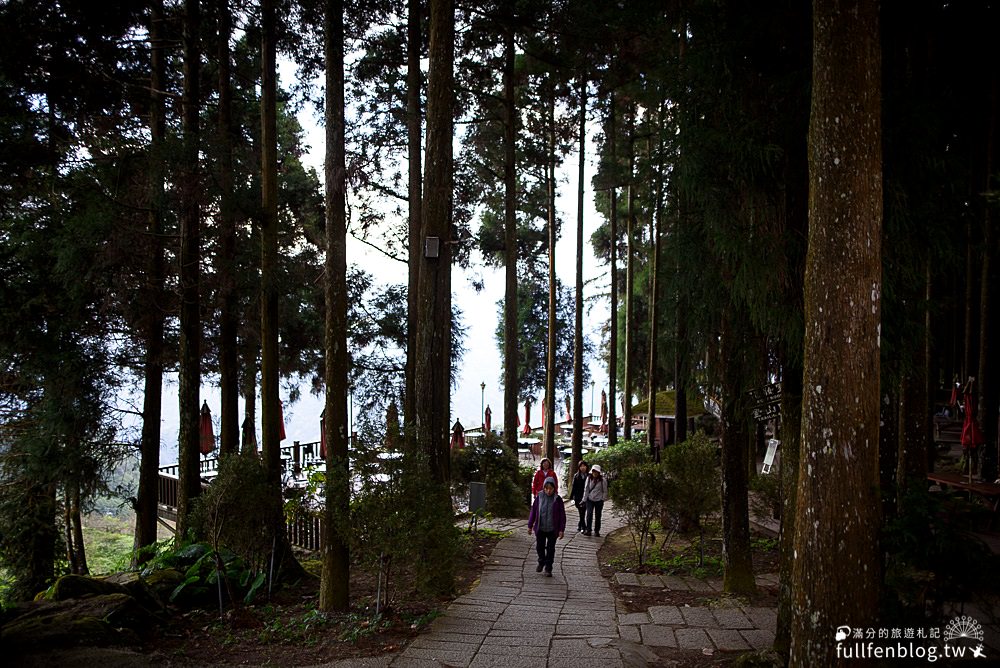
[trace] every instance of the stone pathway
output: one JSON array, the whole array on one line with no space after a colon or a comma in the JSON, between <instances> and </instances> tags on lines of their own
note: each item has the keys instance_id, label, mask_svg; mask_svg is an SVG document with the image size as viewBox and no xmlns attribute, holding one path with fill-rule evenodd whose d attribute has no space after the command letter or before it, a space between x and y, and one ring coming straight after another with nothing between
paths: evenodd
<instances>
[{"instance_id":1,"label":"stone pathway","mask_svg":"<svg viewBox=\"0 0 1000 668\"><path fill-rule=\"evenodd\" d=\"M391 661L391 666L410 667L468 666L473 668L499 666L510 668L546 666L564 668L612 667L624 665L619 648L614 645L618 640L615 601L606 581L601 577L596 556L603 539L568 532L563 540L557 542L556 560L552 578L535 572L537 562L533 536L528 534L526 521L522 520L495 527L512 530L513 534L496 545L477 588L457 599L431 625L429 631L416 639L406 650ZM605 535L621 525L606 506L602 526ZM569 530L576 526L576 511L570 506L567 511Z\"/></svg>"},{"instance_id":2,"label":"stone pathway","mask_svg":"<svg viewBox=\"0 0 1000 668\"><path fill-rule=\"evenodd\" d=\"M334 662L325 666L371 668L508 667L592 668L636 667L662 665L656 651L662 648L702 651L707 654L717 651L746 651L770 647L774 639L775 609L743 606L723 600L714 606L653 606L645 612L621 614L608 583L601 575L596 555L606 535L623 525L605 505L601 538L568 532L557 544L555 569L551 578L535 572L537 561L533 537L528 534L525 520L493 520L488 526L514 532L497 544L476 588L455 601L400 654ZM619 585L704 592L708 596L721 590L721 581L685 577L620 574L615 577ZM566 510L569 529L576 526L576 511L571 506ZM761 576L758 583L776 582L776 576Z\"/></svg>"}]
</instances>

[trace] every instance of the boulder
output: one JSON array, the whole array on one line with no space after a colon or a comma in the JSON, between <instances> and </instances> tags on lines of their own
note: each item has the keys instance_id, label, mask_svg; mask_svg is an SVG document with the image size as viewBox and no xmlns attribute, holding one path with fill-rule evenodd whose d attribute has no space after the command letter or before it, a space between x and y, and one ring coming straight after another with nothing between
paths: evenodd
<instances>
[{"instance_id":1,"label":"boulder","mask_svg":"<svg viewBox=\"0 0 1000 668\"><path fill-rule=\"evenodd\" d=\"M170 568L153 571L144 577L145 583L152 592L162 601L169 601L173 591L186 579L184 573L175 569Z\"/></svg>"},{"instance_id":2,"label":"boulder","mask_svg":"<svg viewBox=\"0 0 1000 668\"><path fill-rule=\"evenodd\" d=\"M129 592L123 585L104 579L99 579L81 575L68 574L58 578L49 590L44 594L44 598L55 601L61 601L80 598L113 594L124 594L128 596Z\"/></svg>"},{"instance_id":3,"label":"boulder","mask_svg":"<svg viewBox=\"0 0 1000 668\"><path fill-rule=\"evenodd\" d=\"M14 654L42 648L51 649L84 646L129 646L139 644L139 634L152 628L154 618L127 593L114 593L67 600L38 603L0 629L4 646Z\"/></svg>"},{"instance_id":4,"label":"boulder","mask_svg":"<svg viewBox=\"0 0 1000 668\"><path fill-rule=\"evenodd\" d=\"M158 614L164 612L164 598L154 590L138 572L123 572L109 575L104 581L122 586L138 602L150 612Z\"/></svg>"}]
</instances>

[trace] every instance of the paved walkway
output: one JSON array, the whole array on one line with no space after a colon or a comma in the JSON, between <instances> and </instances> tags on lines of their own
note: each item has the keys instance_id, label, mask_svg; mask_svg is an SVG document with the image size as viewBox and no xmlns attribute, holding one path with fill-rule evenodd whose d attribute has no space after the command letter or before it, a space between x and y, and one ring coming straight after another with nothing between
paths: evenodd
<instances>
[{"instance_id":1,"label":"paved walkway","mask_svg":"<svg viewBox=\"0 0 1000 668\"><path fill-rule=\"evenodd\" d=\"M618 639L615 602L606 580L601 577L596 555L605 535L621 526L620 522L605 508L601 538L567 532L564 539L558 542L552 578L535 572L537 561L533 536L528 534L526 521L522 520L496 527L514 531L496 546L476 588L453 602L428 630L391 662L391 666L411 667L468 666L474 668L500 666L511 668L542 666L576 668L623 666L620 650L613 645ZM569 506L566 518L571 531L576 524L576 510Z\"/></svg>"},{"instance_id":2,"label":"paved walkway","mask_svg":"<svg viewBox=\"0 0 1000 668\"><path fill-rule=\"evenodd\" d=\"M704 652L747 650L772 646L775 610L721 603L714 606L653 606L645 612L624 614L618 609L609 583L601 576L596 554L607 534L623 526L610 510L610 503L605 506L601 538L572 532L558 542L553 578L534 571L537 563L533 536L528 534L525 520L489 522L490 527L514 532L497 544L476 588L458 599L400 654L325 665L379 668L503 667L597 668L634 667L661 665L657 649L672 648ZM710 598L721 589L721 581L682 577L617 574L618 583L626 587L678 589L703 592ZM576 526L576 510L569 506L567 514L569 529Z\"/></svg>"}]
</instances>

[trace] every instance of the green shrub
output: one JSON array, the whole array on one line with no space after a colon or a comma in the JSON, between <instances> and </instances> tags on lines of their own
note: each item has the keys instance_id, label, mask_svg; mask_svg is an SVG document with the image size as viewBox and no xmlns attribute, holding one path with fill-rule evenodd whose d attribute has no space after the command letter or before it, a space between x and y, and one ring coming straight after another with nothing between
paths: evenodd
<instances>
[{"instance_id":1,"label":"green shrub","mask_svg":"<svg viewBox=\"0 0 1000 668\"><path fill-rule=\"evenodd\" d=\"M379 607L391 603L401 568L413 566L413 586L429 594L447 593L453 585L454 566L461 547L460 531L455 527L449 494L430 478L427 458L420 452L405 452L403 457L386 464L377 472L371 469L356 471L355 492L352 498L350 516L338 530L349 539L353 558L378 579Z\"/></svg>"},{"instance_id":2,"label":"green shrub","mask_svg":"<svg viewBox=\"0 0 1000 668\"><path fill-rule=\"evenodd\" d=\"M231 455L222 459L216 478L197 499L192 516L192 523L197 535L203 537L214 550L220 551L223 546L231 550L254 572L264 572L271 561L276 531L284 531L282 508L267 478L263 463L254 453Z\"/></svg>"},{"instance_id":3,"label":"green shrub","mask_svg":"<svg viewBox=\"0 0 1000 668\"><path fill-rule=\"evenodd\" d=\"M518 517L523 515L527 508L518 457L493 434L487 434L480 443L472 444L462 449L454 449L451 454L453 493L459 496L466 496L470 482L486 482L486 511L496 516L505 517Z\"/></svg>"},{"instance_id":4,"label":"green shrub","mask_svg":"<svg viewBox=\"0 0 1000 668\"><path fill-rule=\"evenodd\" d=\"M628 468L651 462L648 444L643 441L629 440L619 442L615 446L602 449L597 451L586 460L591 466L598 464L609 481L616 479L621 472Z\"/></svg>"},{"instance_id":5,"label":"green shrub","mask_svg":"<svg viewBox=\"0 0 1000 668\"><path fill-rule=\"evenodd\" d=\"M753 493L750 497L750 507L752 512L759 517L781 519L782 495L780 473L778 468L774 468L770 473L754 475L749 481L749 489Z\"/></svg>"},{"instance_id":6,"label":"green shrub","mask_svg":"<svg viewBox=\"0 0 1000 668\"><path fill-rule=\"evenodd\" d=\"M614 512L625 520L632 536L636 559L640 565L645 563L647 550L656 540L651 527L659 514L667 492L669 482L666 477L664 468L656 464L646 463L625 468L619 471L614 485L609 487L609 492L614 505Z\"/></svg>"},{"instance_id":7,"label":"green shrub","mask_svg":"<svg viewBox=\"0 0 1000 668\"><path fill-rule=\"evenodd\" d=\"M701 519L705 514L718 510L721 503L721 482L719 465L716 455L716 446L704 433L698 432L682 443L667 447L661 454L661 461L669 481L665 491L665 511L675 519L677 527L682 530L701 528ZM662 522L664 526L670 526L669 517L664 517Z\"/></svg>"}]
</instances>

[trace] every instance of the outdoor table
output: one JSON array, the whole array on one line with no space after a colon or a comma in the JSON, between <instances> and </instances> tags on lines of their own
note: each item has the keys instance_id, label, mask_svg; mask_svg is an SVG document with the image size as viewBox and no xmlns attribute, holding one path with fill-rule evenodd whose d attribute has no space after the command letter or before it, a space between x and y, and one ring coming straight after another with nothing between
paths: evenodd
<instances>
[{"instance_id":1,"label":"outdoor table","mask_svg":"<svg viewBox=\"0 0 1000 668\"><path fill-rule=\"evenodd\" d=\"M936 483L943 488L950 488L965 491L976 495L982 499L990 510L990 517L987 529L991 529L995 524L1000 506L1000 485L993 483L972 480L971 484L968 476L957 473L943 472L931 472L927 474L928 480Z\"/></svg>"}]
</instances>

